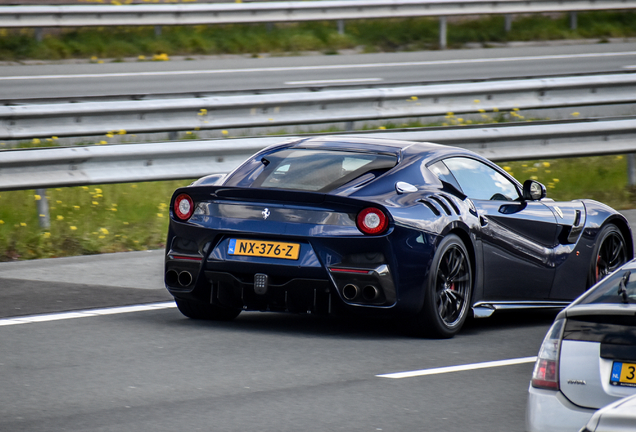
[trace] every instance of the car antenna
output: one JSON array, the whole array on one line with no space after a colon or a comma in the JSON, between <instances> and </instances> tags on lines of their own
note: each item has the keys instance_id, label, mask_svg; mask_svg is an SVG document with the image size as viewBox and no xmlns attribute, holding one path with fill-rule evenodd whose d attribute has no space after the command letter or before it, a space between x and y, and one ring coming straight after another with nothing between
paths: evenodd
<instances>
[{"instance_id":1,"label":"car antenna","mask_svg":"<svg viewBox=\"0 0 636 432\"><path fill-rule=\"evenodd\" d=\"M631 273L631 271L627 271L623 276L619 284L618 290L618 294L620 294L624 303L628 304L628 297L626 287L626 285L629 281Z\"/></svg>"}]
</instances>

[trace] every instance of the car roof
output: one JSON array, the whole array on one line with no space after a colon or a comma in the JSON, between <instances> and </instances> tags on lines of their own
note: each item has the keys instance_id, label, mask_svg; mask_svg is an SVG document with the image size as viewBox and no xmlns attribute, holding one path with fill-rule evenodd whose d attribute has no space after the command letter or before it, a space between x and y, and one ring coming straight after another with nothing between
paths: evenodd
<instances>
[{"instance_id":1,"label":"car roof","mask_svg":"<svg viewBox=\"0 0 636 432\"><path fill-rule=\"evenodd\" d=\"M327 148L357 151L373 152L395 154L401 158L411 157L415 156L423 160L432 160L440 157L452 155L463 155L476 158L483 160L487 160L476 153L461 148L445 145L426 142L418 142L360 136L341 135L339 136L325 136L313 137L299 140L291 144L290 147L309 148Z\"/></svg>"},{"instance_id":2,"label":"car roof","mask_svg":"<svg viewBox=\"0 0 636 432\"><path fill-rule=\"evenodd\" d=\"M313 137L297 141L294 146L301 147L342 147L380 151L394 152L407 149L414 146L423 151L429 150L436 150L449 147L444 145L429 143L424 143L409 141L353 136L344 136L325 136Z\"/></svg>"}]
</instances>

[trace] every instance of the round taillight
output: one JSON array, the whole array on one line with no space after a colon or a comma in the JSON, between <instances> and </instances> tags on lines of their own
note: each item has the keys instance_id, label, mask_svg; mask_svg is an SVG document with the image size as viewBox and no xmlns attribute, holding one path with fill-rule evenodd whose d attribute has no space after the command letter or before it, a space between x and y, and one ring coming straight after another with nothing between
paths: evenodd
<instances>
[{"instance_id":1,"label":"round taillight","mask_svg":"<svg viewBox=\"0 0 636 432\"><path fill-rule=\"evenodd\" d=\"M384 212L376 208L368 207L359 212L356 220L358 229L365 234L375 235L376 234L381 234L386 231L388 224L388 219Z\"/></svg>"},{"instance_id":2,"label":"round taillight","mask_svg":"<svg viewBox=\"0 0 636 432\"><path fill-rule=\"evenodd\" d=\"M184 221L190 218L194 211L194 204L192 199L189 195L185 194L181 194L177 196L174 202L174 213L177 218Z\"/></svg>"}]
</instances>

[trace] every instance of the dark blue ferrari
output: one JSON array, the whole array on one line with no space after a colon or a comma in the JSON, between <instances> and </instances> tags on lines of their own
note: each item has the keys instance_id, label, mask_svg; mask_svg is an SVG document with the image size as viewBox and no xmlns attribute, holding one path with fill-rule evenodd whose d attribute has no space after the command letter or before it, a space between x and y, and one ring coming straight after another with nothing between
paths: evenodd
<instances>
[{"instance_id":1,"label":"dark blue ferrari","mask_svg":"<svg viewBox=\"0 0 636 432\"><path fill-rule=\"evenodd\" d=\"M171 216L166 249L165 282L180 311L190 319L231 320L244 310L308 313L366 313L402 318L413 332L449 338L458 332L470 313L483 318L499 309L563 307L597 281L634 256L630 225L622 215L595 200L556 202L547 198L545 186L530 179L521 184L496 165L471 151L428 143L344 137L320 137L292 140L262 150L226 176L211 175L175 191L170 204Z\"/></svg>"}]
</instances>

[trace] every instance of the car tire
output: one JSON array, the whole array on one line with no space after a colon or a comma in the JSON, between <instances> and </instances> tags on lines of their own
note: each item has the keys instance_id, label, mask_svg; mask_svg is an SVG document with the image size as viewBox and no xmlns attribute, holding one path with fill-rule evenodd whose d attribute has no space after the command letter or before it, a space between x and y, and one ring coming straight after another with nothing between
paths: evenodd
<instances>
[{"instance_id":1,"label":"car tire","mask_svg":"<svg viewBox=\"0 0 636 432\"><path fill-rule=\"evenodd\" d=\"M599 232L592 256L588 278L588 287L594 285L627 261L627 245L621 232L616 225L610 223L604 226Z\"/></svg>"},{"instance_id":2,"label":"car tire","mask_svg":"<svg viewBox=\"0 0 636 432\"><path fill-rule=\"evenodd\" d=\"M175 298L176 305L180 312L185 316L192 319L223 321L229 321L237 317L241 311L240 309L229 309L193 300Z\"/></svg>"},{"instance_id":3,"label":"car tire","mask_svg":"<svg viewBox=\"0 0 636 432\"><path fill-rule=\"evenodd\" d=\"M424 304L416 319L419 332L423 335L438 338L450 338L456 335L462 327L469 314L473 280L473 273L469 254L462 240L457 235L451 234L443 239L437 249L430 268L426 289Z\"/></svg>"}]
</instances>

